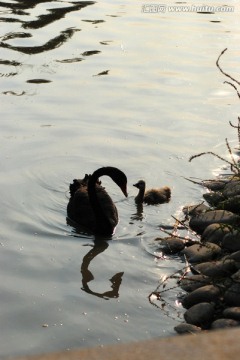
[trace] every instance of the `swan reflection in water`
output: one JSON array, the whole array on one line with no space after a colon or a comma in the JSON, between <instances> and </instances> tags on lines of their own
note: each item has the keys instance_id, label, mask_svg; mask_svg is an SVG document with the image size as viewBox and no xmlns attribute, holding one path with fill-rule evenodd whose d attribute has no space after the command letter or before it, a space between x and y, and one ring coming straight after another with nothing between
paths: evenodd
<instances>
[{"instance_id":1,"label":"swan reflection in water","mask_svg":"<svg viewBox=\"0 0 240 360\"><path fill-rule=\"evenodd\" d=\"M111 279L109 279L112 284L111 287L113 289L101 293L91 290L88 284L90 282L95 279L92 273L88 268L92 260L98 255L103 252L108 248L109 244L105 241L100 241L102 242L95 243L94 247L84 256L81 267L82 281L82 290L90 294L106 300L108 300L111 298L118 298L119 296L119 291L122 280L123 272L116 273Z\"/></svg>"},{"instance_id":2,"label":"swan reflection in water","mask_svg":"<svg viewBox=\"0 0 240 360\"><path fill-rule=\"evenodd\" d=\"M82 280L82 290L90 294L104 299L119 298L119 290L122 280L123 272L116 273L110 280L112 290L101 293L91 290L88 283L95 278L88 268L92 260L99 254L106 250L109 245L107 241L111 239L118 222L118 211L113 201L99 180L101 176L108 175L119 187L127 198L127 177L123 172L115 167L108 166L97 169L90 175L86 173L83 179L74 179L69 187L70 193L70 198L67 207L67 223L71 225L72 222L77 232L81 233L81 228L86 229L95 237L94 247L84 256L81 268Z\"/></svg>"}]
</instances>

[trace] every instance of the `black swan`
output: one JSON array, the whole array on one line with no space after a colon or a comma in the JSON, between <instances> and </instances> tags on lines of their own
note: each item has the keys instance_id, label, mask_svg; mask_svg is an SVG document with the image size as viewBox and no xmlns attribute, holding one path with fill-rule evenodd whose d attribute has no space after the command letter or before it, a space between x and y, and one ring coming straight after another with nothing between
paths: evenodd
<instances>
[{"instance_id":1,"label":"black swan","mask_svg":"<svg viewBox=\"0 0 240 360\"><path fill-rule=\"evenodd\" d=\"M78 224L96 234L108 236L112 235L118 222L118 212L116 207L112 200L99 180L99 177L106 175L112 178L112 179L120 188L125 196L127 197L127 177L122 171L114 167L103 167L97 170L91 175L85 175L84 179L74 179L72 184L69 186L71 196L67 208L67 213L69 218Z\"/></svg>"},{"instance_id":2,"label":"black swan","mask_svg":"<svg viewBox=\"0 0 240 360\"><path fill-rule=\"evenodd\" d=\"M140 180L135 184L132 185L136 187L140 190L138 194L135 198L135 202L138 204L145 203L151 205L159 204L168 202L170 200L171 194L171 189L167 186L160 188L153 189L147 190L145 193L145 189L146 185L144 180Z\"/></svg>"}]
</instances>

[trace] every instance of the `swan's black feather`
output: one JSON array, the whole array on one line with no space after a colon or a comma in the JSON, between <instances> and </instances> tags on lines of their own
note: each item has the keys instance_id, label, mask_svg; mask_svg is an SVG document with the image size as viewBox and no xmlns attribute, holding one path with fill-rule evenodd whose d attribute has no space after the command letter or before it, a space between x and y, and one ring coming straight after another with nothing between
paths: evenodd
<instances>
[{"instance_id":1,"label":"swan's black feather","mask_svg":"<svg viewBox=\"0 0 240 360\"><path fill-rule=\"evenodd\" d=\"M118 222L118 212L116 207L111 198L103 186L101 186L101 181L97 178L104 175L110 176L113 180L123 191L126 196L126 191L127 179L124 173L123 173L118 169L111 167L107 167L96 170L92 175L86 174L83 179L74 179L72 184L70 184L69 188L71 196L67 208L67 213L69 218L80 225L81 225L95 233L98 233L104 235L112 235Z\"/></svg>"}]
</instances>

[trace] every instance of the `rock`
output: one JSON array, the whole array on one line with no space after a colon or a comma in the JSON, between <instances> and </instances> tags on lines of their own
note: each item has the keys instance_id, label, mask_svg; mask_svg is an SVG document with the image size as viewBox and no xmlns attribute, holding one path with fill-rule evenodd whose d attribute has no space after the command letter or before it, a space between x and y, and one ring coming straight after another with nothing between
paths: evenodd
<instances>
[{"instance_id":1,"label":"rock","mask_svg":"<svg viewBox=\"0 0 240 360\"><path fill-rule=\"evenodd\" d=\"M233 273L237 271L237 268L234 260L228 259L229 260L225 260L206 262L195 265L194 268L196 270L202 274L209 277L213 278L228 277L232 275Z\"/></svg>"},{"instance_id":2,"label":"rock","mask_svg":"<svg viewBox=\"0 0 240 360\"><path fill-rule=\"evenodd\" d=\"M240 283L240 270L239 270L231 276L232 280L237 283Z\"/></svg>"},{"instance_id":3,"label":"rock","mask_svg":"<svg viewBox=\"0 0 240 360\"><path fill-rule=\"evenodd\" d=\"M205 328L210 325L213 319L214 313L214 306L211 304L207 302L203 302L193 306L184 313L184 317L186 322L190 324L198 326L202 328Z\"/></svg>"},{"instance_id":4,"label":"rock","mask_svg":"<svg viewBox=\"0 0 240 360\"><path fill-rule=\"evenodd\" d=\"M195 290L188 294L183 298L182 303L183 307L187 308L187 309L191 307L196 304L204 302L217 302L218 298L219 298L220 292L219 288L213 285L205 285Z\"/></svg>"},{"instance_id":5,"label":"rock","mask_svg":"<svg viewBox=\"0 0 240 360\"><path fill-rule=\"evenodd\" d=\"M200 234L201 235L208 225L215 223L221 223L235 225L239 225L240 223L240 216L237 215L225 210L210 210L195 217L191 218L189 224L190 228Z\"/></svg>"},{"instance_id":6,"label":"rock","mask_svg":"<svg viewBox=\"0 0 240 360\"><path fill-rule=\"evenodd\" d=\"M227 198L235 196L240 194L240 181L236 180L232 180L234 181L229 181L225 186L224 190L223 191L223 195Z\"/></svg>"},{"instance_id":7,"label":"rock","mask_svg":"<svg viewBox=\"0 0 240 360\"><path fill-rule=\"evenodd\" d=\"M235 252L239 250L240 250L240 231L236 230L233 230L232 232L225 235L222 241L222 247L230 251Z\"/></svg>"},{"instance_id":8,"label":"rock","mask_svg":"<svg viewBox=\"0 0 240 360\"><path fill-rule=\"evenodd\" d=\"M190 324L186 323L182 323L174 327L174 330L179 334L191 334L196 333L201 331L201 328L197 326Z\"/></svg>"},{"instance_id":9,"label":"rock","mask_svg":"<svg viewBox=\"0 0 240 360\"><path fill-rule=\"evenodd\" d=\"M202 203L200 204L192 205L188 206L184 206L182 210L185 215L194 216L196 216L210 209L209 207Z\"/></svg>"},{"instance_id":10,"label":"rock","mask_svg":"<svg viewBox=\"0 0 240 360\"><path fill-rule=\"evenodd\" d=\"M187 247L185 247L185 249L181 251L181 254L185 255L187 259L190 263L197 263L199 262L211 260L215 258L221 254L221 249L218 245L211 243L207 243L207 241L204 245L200 244L195 244L191 246Z\"/></svg>"},{"instance_id":11,"label":"rock","mask_svg":"<svg viewBox=\"0 0 240 360\"><path fill-rule=\"evenodd\" d=\"M240 306L240 283L234 283L227 289L224 295L224 301L225 301L227 305L232 306Z\"/></svg>"},{"instance_id":12,"label":"rock","mask_svg":"<svg viewBox=\"0 0 240 360\"><path fill-rule=\"evenodd\" d=\"M237 252L232 253L225 258L236 260L234 261L239 262L240 262L240 249L239 251L235 251Z\"/></svg>"},{"instance_id":13,"label":"rock","mask_svg":"<svg viewBox=\"0 0 240 360\"><path fill-rule=\"evenodd\" d=\"M224 189L226 184L227 184L227 182L223 180L206 180L202 182L204 186L213 191L220 191Z\"/></svg>"},{"instance_id":14,"label":"rock","mask_svg":"<svg viewBox=\"0 0 240 360\"><path fill-rule=\"evenodd\" d=\"M216 206L221 202L226 199L221 193L217 192L210 192L203 194L203 198L207 201L210 206Z\"/></svg>"},{"instance_id":15,"label":"rock","mask_svg":"<svg viewBox=\"0 0 240 360\"><path fill-rule=\"evenodd\" d=\"M236 251L238 252L235 252L229 255L225 256L225 259L231 259L235 261L236 268L239 270L240 270L240 251Z\"/></svg>"},{"instance_id":16,"label":"rock","mask_svg":"<svg viewBox=\"0 0 240 360\"><path fill-rule=\"evenodd\" d=\"M217 209L222 209L230 211L234 213L239 213L240 211L240 195L237 195L235 196L219 202L218 203L217 205L216 203Z\"/></svg>"},{"instance_id":17,"label":"rock","mask_svg":"<svg viewBox=\"0 0 240 360\"><path fill-rule=\"evenodd\" d=\"M221 245L222 241L224 236L231 231L232 231L232 229L231 225L214 223L207 226L202 234L201 239L202 242L209 242Z\"/></svg>"},{"instance_id":18,"label":"rock","mask_svg":"<svg viewBox=\"0 0 240 360\"><path fill-rule=\"evenodd\" d=\"M179 252L184 249L185 245L184 241L176 237L169 237L165 238L157 238L154 240L159 242L161 247L160 250L165 254L175 254Z\"/></svg>"},{"instance_id":19,"label":"rock","mask_svg":"<svg viewBox=\"0 0 240 360\"><path fill-rule=\"evenodd\" d=\"M232 319L227 319L222 318L215 320L211 325L211 329L213 329L213 330L226 328L238 326L240 325L240 322Z\"/></svg>"},{"instance_id":20,"label":"rock","mask_svg":"<svg viewBox=\"0 0 240 360\"><path fill-rule=\"evenodd\" d=\"M191 292L202 286L207 285L211 283L211 279L208 277L201 274L199 275L195 275L189 276L182 278L179 282L179 284L183 290L187 292Z\"/></svg>"},{"instance_id":21,"label":"rock","mask_svg":"<svg viewBox=\"0 0 240 360\"><path fill-rule=\"evenodd\" d=\"M223 316L226 318L234 319L235 320L240 321L240 307L228 307L230 308L226 308L223 312Z\"/></svg>"}]
</instances>

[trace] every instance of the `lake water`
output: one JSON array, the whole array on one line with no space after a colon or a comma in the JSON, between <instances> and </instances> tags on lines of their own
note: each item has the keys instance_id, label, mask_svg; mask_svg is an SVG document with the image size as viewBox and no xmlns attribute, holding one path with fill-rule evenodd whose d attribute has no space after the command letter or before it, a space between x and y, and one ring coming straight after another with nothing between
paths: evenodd
<instances>
[{"instance_id":1,"label":"lake water","mask_svg":"<svg viewBox=\"0 0 240 360\"><path fill-rule=\"evenodd\" d=\"M217 68L216 61L222 50L229 48L220 59L221 67L233 77L240 79L239 44L240 37L239 22L240 6L237 1L228 2L234 11L216 11L217 7L224 4L220 1L210 1L215 11L177 11L166 7L164 12L150 12L151 4L146 1L62 1L13 0L0 2L1 148L0 154L1 210L0 254L1 258L1 313L0 355L30 354L126 342L175 335L173 328L182 318L183 310L176 300L181 289L175 288L164 293L164 302L158 301L150 303L148 297L158 286L161 279L183 268L185 264L180 257L161 258L154 238L164 235L158 226L174 224L173 216L180 216L182 206L202 201L202 189L187 181L182 177L211 178L223 164L219 159L207 156L188 162L189 156L205 151L213 151L227 157L226 136L231 144L237 141L236 131L229 126L229 120L236 124L239 113L239 100L233 87L223 83L227 79ZM125 199L114 183L107 178L101 179L118 207L120 222L112 240L95 247L93 237L79 234L66 222L66 208L69 196L68 187L72 180L105 165L116 166L125 172L128 178L129 197ZM170 203L157 206L144 206L143 213L138 214L134 201L136 189L131 185L143 177L149 187L168 185L173 189ZM173 6L192 6L191 2L166 3Z\"/></svg>"}]
</instances>

